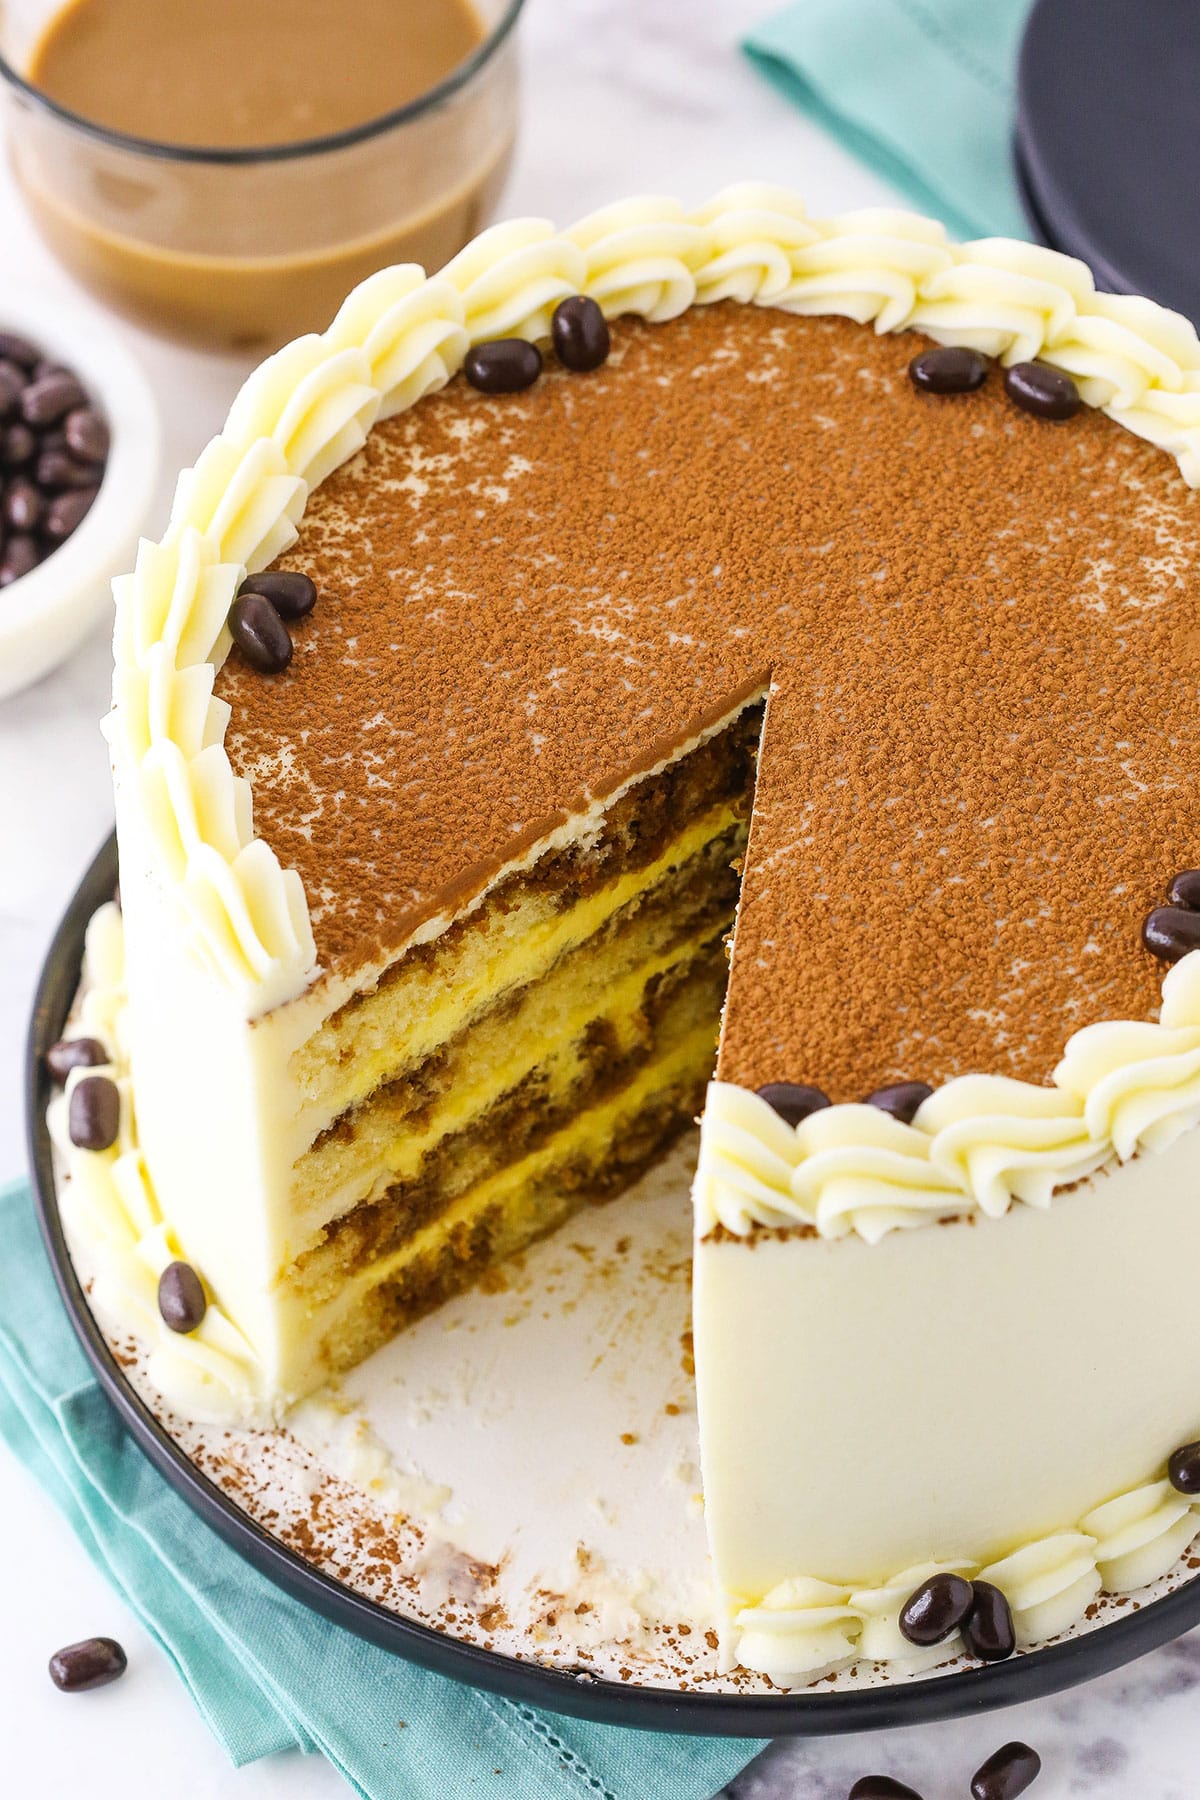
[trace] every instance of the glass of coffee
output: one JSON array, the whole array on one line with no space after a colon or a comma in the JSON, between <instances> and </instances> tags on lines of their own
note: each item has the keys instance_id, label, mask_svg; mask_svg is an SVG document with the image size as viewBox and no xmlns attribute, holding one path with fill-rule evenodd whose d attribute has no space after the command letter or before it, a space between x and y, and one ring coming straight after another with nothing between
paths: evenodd
<instances>
[{"instance_id":1,"label":"glass of coffee","mask_svg":"<svg viewBox=\"0 0 1200 1800\"><path fill-rule=\"evenodd\" d=\"M6 88L10 161L39 229L64 264L108 304L152 328L208 346L261 351L328 322L346 292L370 272L397 261L438 268L487 222L510 162L518 106L515 24L524 0L65 0L5 0L0 10L0 75Z\"/></svg>"}]
</instances>

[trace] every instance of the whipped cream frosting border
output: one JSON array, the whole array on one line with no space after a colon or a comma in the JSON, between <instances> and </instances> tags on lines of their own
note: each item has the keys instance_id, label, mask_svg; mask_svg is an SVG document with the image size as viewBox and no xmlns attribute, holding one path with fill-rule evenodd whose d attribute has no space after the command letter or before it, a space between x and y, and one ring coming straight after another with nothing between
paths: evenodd
<instances>
[{"instance_id":1,"label":"whipped cream frosting border","mask_svg":"<svg viewBox=\"0 0 1200 1800\"><path fill-rule=\"evenodd\" d=\"M109 1054L105 1066L75 1069L48 1108L48 1126L63 1171L58 1201L70 1246L88 1280L89 1304L150 1348L145 1373L169 1405L195 1422L269 1428L278 1421L264 1387L261 1363L217 1296L212 1296L200 1327L189 1335L170 1332L157 1309L157 1285L162 1269L182 1253L156 1197L138 1142L128 1054L123 920L116 903L100 906L87 928L81 992L69 1033L97 1037ZM1169 1573L1200 1531L1200 1501L1182 1495L1159 1475L1096 1506L1073 1527L1031 1541L984 1567L965 1561L928 1562L906 1569L884 1583L856 1586L797 1576L780 1583L755 1603L729 1602L725 1646L735 1661L783 1686L803 1686L858 1662L893 1663L902 1676L920 1673L965 1654L960 1634L926 1650L913 1647L899 1631L899 1613L916 1587L935 1571L948 1570L993 1583L1008 1598L1021 1648L1057 1637L1081 1620L1098 1595L1142 1589ZM121 1093L121 1124L116 1144L103 1152L73 1145L66 1126L70 1095L79 1080L100 1073L111 1076Z\"/></svg>"},{"instance_id":2,"label":"whipped cream frosting border","mask_svg":"<svg viewBox=\"0 0 1200 1800\"><path fill-rule=\"evenodd\" d=\"M964 1561L930 1562L910 1567L882 1584L855 1588L801 1575L781 1582L756 1604L730 1607L729 1647L736 1660L784 1687L805 1685L861 1662L894 1664L898 1673L912 1676L968 1653L960 1632L929 1648L920 1649L903 1638L899 1615L916 1588L937 1572L951 1572L998 1587L1012 1610L1017 1646L1022 1649L1060 1637L1083 1619L1100 1594L1123 1594L1149 1586L1170 1572L1200 1531L1200 1507L1161 1477L1127 1491L1090 1510L1076 1526L1029 1542L986 1566Z\"/></svg>"},{"instance_id":3,"label":"whipped cream frosting border","mask_svg":"<svg viewBox=\"0 0 1200 1800\"><path fill-rule=\"evenodd\" d=\"M309 490L361 447L374 421L406 409L453 377L471 344L500 336L547 337L553 308L569 294L590 293L609 317L630 313L661 323L696 305L727 299L799 313L845 315L884 333L910 329L1011 362L1040 358L1072 375L1085 401L1174 456L1188 485L1200 486L1200 340L1190 322L1144 298L1098 294L1085 264L1039 246L998 238L955 245L939 223L899 210L873 209L813 220L793 192L762 183L727 188L690 215L669 198L633 198L597 212L559 236L547 220L521 219L489 228L432 278L414 264L379 271L353 291L326 332L295 340L248 377L220 434L180 478L168 529L160 543L142 542L133 574L116 580L113 708L104 724L118 781L132 788L157 878L178 902L184 939L249 1020L301 995L319 971L303 883L254 833L251 786L234 774L223 743L230 710L212 691L229 642L225 619L241 579L275 560L295 539ZM881 1236L886 1230L978 1208L999 1214L1014 1200L1044 1206L1054 1190L1140 1148L1159 1149L1200 1118L1200 952L1165 982L1162 1024L1106 1023L1074 1035L1048 1089L988 1076L966 1076L935 1093L908 1127L861 1106L834 1106L791 1131L754 1095L713 1083L695 1201L698 1231L808 1226L825 1235Z\"/></svg>"},{"instance_id":4,"label":"whipped cream frosting border","mask_svg":"<svg viewBox=\"0 0 1200 1800\"><path fill-rule=\"evenodd\" d=\"M1143 1152L1161 1152L1200 1123L1200 951L1191 952L1166 972L1158 1022L1099 1022L1074 1032L1047 1086L1001 1076L973 1074L953 1079L930 1095L907 1124L864 1102L827 1106L791 1127L759 1095L720 1080L709 1083L693 1198L696 1236L702 1238L718 1228L742 1238L759 1229L808 1229L830 1239L854 1232L871 1244L889 1232L977 1212L1001 1218L1015 1201L1037 1208L1048 1207L1056 1191Z\"/></svg>"}]
</instances>

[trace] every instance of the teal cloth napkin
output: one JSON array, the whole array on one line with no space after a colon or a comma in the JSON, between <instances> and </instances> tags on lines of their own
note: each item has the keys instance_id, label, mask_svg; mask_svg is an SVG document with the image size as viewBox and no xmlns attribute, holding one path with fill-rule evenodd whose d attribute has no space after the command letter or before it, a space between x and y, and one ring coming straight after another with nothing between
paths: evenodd
<instances>
[{"instance_id":1,"label":"teal cloth napkin","mask_svg":"<svg viewBox=\"0 0 1200 1800\"><path fill-rule=\"evenodd\" d=\"M798 0L754 29L742 47L770 81L923 211L942 219L956 237L989 235L1030 236L1012 173L1010 141L1015 112L1015 68L1021 33L1032 0Z\"/></svg>"},{"instance_id":2,"label":"teal cloth napkin","mask_svg":"<svg viewBox=\"0 0 1200 1800\"><path fill-rule=\"evenodd\" d=\"M478 1790L497 1800L709 1800L762 1746L754 1742L684 1738L590 1724L534 1710L472 1690L412 1666L327 1623L279 1591L204 1527L122 1431L79 1350L43 1253L27 1185L19 1183L0 1190L0 1434L57 1504L91 1556L169 1656L209 1726L237 1765L285 1748L323 1752L363 1800L442 1800Z\"/></svg>"}]
</instances>

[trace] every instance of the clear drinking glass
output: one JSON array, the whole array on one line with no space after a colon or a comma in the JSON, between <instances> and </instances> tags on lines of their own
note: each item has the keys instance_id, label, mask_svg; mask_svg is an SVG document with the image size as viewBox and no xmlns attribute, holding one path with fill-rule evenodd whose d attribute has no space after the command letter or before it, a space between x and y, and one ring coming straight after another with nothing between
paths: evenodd
<instances>
[{"instance_id":1,"label":"clear drinking glass","mask_svg":"<svg viewBox=\"0 0 1200 1800\"><path fill-rule=\"evenodd\" d=\"M474 52L434 88L393 112L330 136L263 148L201 149L130 137L95 125L53 102L25 78L35 47L64 0L5 0L0 11L0 83L6 94L9 159L35 221L59 259L106 303L149 327L213 347L261 350L328 323L347 291L370 272L398 261L439 267L488 221L511 160L517 113L515 25L524 0L474 0L487 34Z\"/></svg>"}]
</instances>

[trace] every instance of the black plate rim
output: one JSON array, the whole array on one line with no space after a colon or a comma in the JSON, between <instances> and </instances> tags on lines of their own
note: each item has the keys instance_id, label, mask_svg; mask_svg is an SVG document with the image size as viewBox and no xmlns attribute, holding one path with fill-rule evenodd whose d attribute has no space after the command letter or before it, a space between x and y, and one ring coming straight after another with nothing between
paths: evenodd
<instances>
[{"instance_id":1,"label":"black plate rim","mask_svg":"<svg viewBox=\"0 0 1200 1800\"><path fill-rule=\"evenodd\" d=\"M1023 211L1036 241L1046 247L1057 249L1062 247L1051 230L1036 193L1025 159L1020 132L1015 130L1011 146L1011 157L1013 173Z\"/></svg>"},{"instance_id":2,"label":"black plate rim","mask_svg":"<svg viewBox=\"0 0 1200 1800\"><path fill-rule=\"evenodd\" d=\"M1156 253L1155 246L1186 238L1180 221L1155 199L1155 151L1138 137L1132 142L1111 128L1106 136L1138 157L1139 188L1156 236L1149 242L1127 230L1128 193L1113 202L1110 171L1102 168L1089 187L1081 186L1079 170L1064 164L1056 148L1054 114L1063 120L1073 139L1087 122L1075 118L1055 74L1082 28L1087 34L1084 63L1097 82L1098 105L1106 92L1099 65L1110 71L1122 48L1122 32L1146 37L1147 20L1132 0L1108 0L1101 15L1084 23L1081 13L1088 0L1034 0L1024 23L1017 59L1015 145L1019 185L1027 217L1042 241L1084 261L1091 269L1101 292L1148 296L1195 322L1198 318L1194 258L1180 262ZM1156 9L1157 31L1163 30L1161 0ZM1095 202L1103 199L1104 211L1097 213Z\"/></svg>"},{"instance_id":3,"label":"black plate rim","mask_svg":"<svg viewBox=\"0 0 1200 1800\"><path fill-rule=\"evenodd\" d=\"M1070 230L1052 222L1053 215L1039 188L1035 171L1035 158L1031 157L1027 135L1019 120L1013 135L1012 162L1019 197L1028 222L1037 240L1046 246L1077 258L1089 267L1099 291L1126 295L1140 292L1138 285L1113 265L1097 247L1071 235Z\"/></svg>"},{"instance_id":4,"label":"black plate rim","mask_svg":"<svg viewBox=\"0 0 1200 1800\"><path fill-rule=\"evenodd\" d=\"M45 1109L50 1090L43 1063L44 1049L60 1035L78 980L85 928L95 909L113 894L117 870L115 837L110 837L93 859L56 930L39 977L28 1034L26 1066L27 1141L38 1222L55 1281L80 1345L103 1391L139 1448L186 1503L256 1570L320 1615L381 1648L445 1676L522 1704L598 1722L689 1734L753 1738L832 1735L909 1725L995 1709L1052 1694L1113 1670L1200 1623L1200 1578L1080 1638L972 1670L859 1691L768 1695L693 1694L576 1677L455 1639L384 1609L303 1560L259 1526L192 1464L125 1379L91 1313L69 1257L59 1213Z\"/></svg>"}]
</instances>

